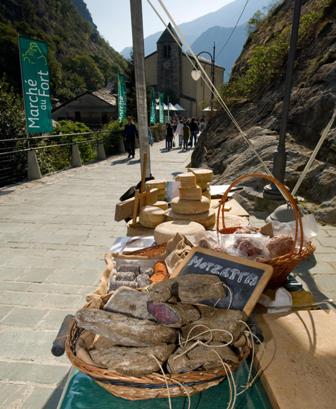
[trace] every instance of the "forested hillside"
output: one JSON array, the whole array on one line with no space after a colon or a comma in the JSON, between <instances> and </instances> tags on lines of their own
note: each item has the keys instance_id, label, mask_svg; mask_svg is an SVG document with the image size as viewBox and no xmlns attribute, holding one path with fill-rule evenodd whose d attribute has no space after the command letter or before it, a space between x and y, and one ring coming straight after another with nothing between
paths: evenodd
<instances>
[{"instance_id":1,"label":"forested hillside","mask_svg":"<svg viewBox=\"0 0 336 409\"><path fill-rule=\"evenodd\" d=\"M99 34L93 22L84 0L0 0L0 78L4 72L8 82L16 91L20 91L20 70L17 41L18 34L30 36L46 41L49 46L49 60L52 82L52 95L62 101L69 99L87 90L93 90L103 86L109 81L114 79L117 72L125 70L127 66L126 62Z\"/></svg>"}]
</instances>

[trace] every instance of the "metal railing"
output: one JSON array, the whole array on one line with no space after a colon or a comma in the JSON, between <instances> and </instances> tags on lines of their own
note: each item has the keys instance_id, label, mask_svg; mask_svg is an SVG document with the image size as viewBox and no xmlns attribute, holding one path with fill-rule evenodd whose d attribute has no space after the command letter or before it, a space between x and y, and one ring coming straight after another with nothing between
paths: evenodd
<instances>
[{"instance_id":1,"label":"metal railing","mask_svg":"<svg viewBox=\"0 0 336 409\"><path fill-rule=\"evenodd\" d=\"M104 146L104 135L121 134L116 131L107 130L105 131L96 131L51 135L46 135L26 137L0 139L0 187L23 180L30 177L31 156L35 154L35 166L39 167L37 156L39 151L58 148L70 148L69 153L69 167L74 166L72 158L75 145L81 163L80 151L80 147L84 145L96 145L96 160L101 160L106 158ZM109 151L123 151L122 141L119 135L116 139L119 145L110 143ZM75 140L79 137L88 137L88 139L82 140ZM51 142L44 144L38 144L42 141ZM56 170L66 169L68 167L64 167ZM37 174L42 174L38 168Z\"/></svg>"}]
</instances>

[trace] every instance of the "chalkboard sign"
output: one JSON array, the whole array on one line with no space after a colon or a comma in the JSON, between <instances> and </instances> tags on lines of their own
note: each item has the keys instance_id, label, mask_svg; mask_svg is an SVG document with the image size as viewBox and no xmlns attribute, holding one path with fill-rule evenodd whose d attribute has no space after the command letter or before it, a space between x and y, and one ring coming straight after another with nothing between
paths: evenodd
<instances>
[{"instance_id":1,"label":"chalkboard sign","mask_svg":"<svg viewBox=\"0 0 336 409\"><path fill-rule=\"evenodd\" d=\"M261 294L268 282L272 274L273 269L271 266L246 259L229 255L200 247L194 247L175 272L174 276L178 274L213 274L218 276L230 289L232 293L232 298L229 294L224 299L220 300L216 306L220 308L228 308L229 304L231 309L237 309L243 311L248 315L251 313Z\"/></svg>"}]
</instances>

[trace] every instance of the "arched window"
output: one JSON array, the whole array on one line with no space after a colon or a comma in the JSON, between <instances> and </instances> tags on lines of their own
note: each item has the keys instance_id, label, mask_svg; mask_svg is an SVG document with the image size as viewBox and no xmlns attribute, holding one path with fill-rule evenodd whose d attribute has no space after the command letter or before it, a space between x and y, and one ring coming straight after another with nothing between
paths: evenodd
<instances>
[{"instance_id":1,"label":"arched window","mask_svg":"<svg viewBox=\"0 0 336 409\"><path fill-rule=\"evenodd\" d=\"M171 46L169 45L165 45L164 48L164 58L170 58L171 56Z\"/></svg>"}]
</instances>

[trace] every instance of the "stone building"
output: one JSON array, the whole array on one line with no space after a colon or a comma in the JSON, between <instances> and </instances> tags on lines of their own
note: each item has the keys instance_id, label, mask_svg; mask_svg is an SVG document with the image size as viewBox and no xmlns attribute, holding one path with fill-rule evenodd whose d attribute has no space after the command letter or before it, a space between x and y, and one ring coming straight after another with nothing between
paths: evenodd
<instances>
[{"instance_id":1,"label":"stone building","mask_svg":"<svg viewBox=\"0 0 336 409\"><path fill-rule=\"evenodd\" d=\"M146 83L147 87L154 87L157 92L163 92L165 95L165 101L167 104L167 96L173 104L178 103L185 109L184 116L194 116L198 117L202 116L202 109L210 105L211 93L209 89L202 80L194 81L191 76L191 72L193 68L186 55L181 49L167 29L162 34L157 42L157 51L156 51L145 57L145 61ZM224 73L224 68L215 64L215 85L217 89L223 83ZM211 61L203 58L199 58L202 65L211 79ZM176 35L171 25L169 25L170 30ZM212 50L204 50L211 54Z\"/></svg>"},{"instance_id":2,"label":"stone building","mask_svg":"<svg viewBox=\"0 0 336 409\"><path fill-rule=\"evenodd\" d=\"M117 106L117 97L112 92L110 88L104 88L96 91L88 91L57 107L52 112L52 118L55 120L70 120L82 122L84 123L93 129L99 129L106 123L118 117Z\"/></svg>"}]
</instances>

